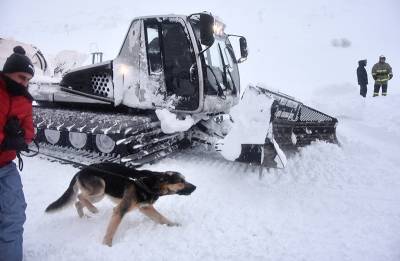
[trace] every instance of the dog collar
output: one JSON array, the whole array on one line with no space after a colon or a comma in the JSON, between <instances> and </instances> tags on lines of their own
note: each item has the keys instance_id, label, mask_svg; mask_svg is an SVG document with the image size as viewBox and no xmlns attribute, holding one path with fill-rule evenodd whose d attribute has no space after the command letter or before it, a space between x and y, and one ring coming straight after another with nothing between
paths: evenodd
<instances>
[{"instance_id":1,"label":"dog collar","mask_svg":"<svg viewBox=\"0 0 400 261\"><path fill-rule=\"evenodd\" d=\"M129 177L129 180L133 181L138 187L142 189L146 192L153 195L160 196L160 194L156 192L150 190L142 181L143 178L133 178Z\"/></svg>"}]
</instances>

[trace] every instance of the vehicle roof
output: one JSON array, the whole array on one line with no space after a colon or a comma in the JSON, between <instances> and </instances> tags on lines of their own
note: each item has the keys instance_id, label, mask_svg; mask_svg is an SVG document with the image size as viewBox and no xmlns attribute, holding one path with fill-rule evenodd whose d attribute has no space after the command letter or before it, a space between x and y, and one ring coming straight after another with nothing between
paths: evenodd
<instances>
[{"instance_id":1,"label":"vehicle roof","mask_svg":"<svg viewBox=\"0 0 400 261\"><path fill-rule=\"evenodd\" d=\"M176 17L180 18L185 19L189 16L185 15L171 14L164 14L162 15L157 15L143 16L135 17L135 18L131 20L133 21L139 19L157 18L168 18L173 17L177 18Z\"/></svg>"}]
</instances>

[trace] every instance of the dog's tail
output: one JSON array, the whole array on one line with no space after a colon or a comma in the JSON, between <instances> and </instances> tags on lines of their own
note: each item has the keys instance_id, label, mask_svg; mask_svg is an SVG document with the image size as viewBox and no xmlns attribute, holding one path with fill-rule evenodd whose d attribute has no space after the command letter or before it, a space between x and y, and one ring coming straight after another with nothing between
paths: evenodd
<instances>
[{"instance_id":1,"label":"dog's tail","mask_svg":"<svg viewBox=\"0 0 400 261\"><path fill-rule=\"evenodd\" d=\"M76 197L78 189L77 190L76 183L78 174L76 174L72 179L67 189L60 198L55 201L48 206L45 211L45 212L49 213L60 209L67 206L73 202Z\"/></svg>"}]
</instances>

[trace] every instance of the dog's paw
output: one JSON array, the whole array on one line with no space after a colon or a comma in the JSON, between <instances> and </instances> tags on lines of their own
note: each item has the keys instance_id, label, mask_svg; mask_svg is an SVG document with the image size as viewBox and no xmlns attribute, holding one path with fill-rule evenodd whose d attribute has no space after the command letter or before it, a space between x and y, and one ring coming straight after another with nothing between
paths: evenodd
<instances>
[{"instance_id":1,"label":"dog's paw","mask_svg":"<svg viewBox=\"0 0 400 261\"><path fill-rule=\"evenodd\" d=\"M102 243L105 245L109 246L110 248L112 245L112 239L106 238L104 238Z\"/></svg>"},{"instance_id":2,"label":"dog's paw","mask_svg":"<svg viewBox=\"0 0 400 261\"><path fill-rule=\"evenodd\" d=\"M89 211L94 214L100 213L99 212L99 210L95 207L91 208L89 208Z\"/></svg>"},{"instance_id":3,"label":"dog's paw","mask_svg":"<svg viewBox=\"0 0 400 261\"><path fill-rule=\"evenodd\" d=\"M179 227L182 225L179 223L175 222L171 222L166 225L171 227L174 226Z\"/></svg>"},{"instance_id":4,"label":"dog's paw","mask_svg":"<svg viewBox=\"0 0 400 261\"><path fill-rule=\"evenodd\" d=\"M100 213L99 212L99 211L96 207L92 212L94 214Z\"/></svg>"},{"instance_id":5,"label":"dog's paw","mask_svg":"<svg viewBox=\"0 0 400 261\"><path fill-rule=\"evenodd\" d=\"M83 218L85 214L84 213L82 209L77 209L77 213L80 218Z\"/></svg>"}]
</instances>

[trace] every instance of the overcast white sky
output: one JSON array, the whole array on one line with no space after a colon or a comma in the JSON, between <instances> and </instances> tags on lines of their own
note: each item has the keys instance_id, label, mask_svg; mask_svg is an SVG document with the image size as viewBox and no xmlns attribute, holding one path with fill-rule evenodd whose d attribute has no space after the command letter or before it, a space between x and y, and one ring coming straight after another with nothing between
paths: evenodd
<instances>
[{"instance_id":1,"label":"overcast white sky","mask_svg":"<svg viewBox=\"0 0 400 261\"><path fill-rule=\"evenodd\" d=\"M250 82L263 82L272 87L283 89L303 89L309 85L320 86L332 84L355 83L354 71L359 59L369 59L368 70L381 54L385 54L395 73L400 70L400 0L394 0L306 0L300 1L294 0L278 1L274 0L244 1L233 0L229 1L215 0L191 1L163 0L149 1L106 1L102 0L94 1L72 0L66 1L44 0L0 0L0 37L11 38L36 45L46 54L56 54L59 50L70 49L86 53L97 49L104 52L106 59L113 59L118 52L131 20L138 16L174 13L185 14L207 10L219 16L227 25L227 32L245 35L248 39L250 54L249 59L242 67L242 81L246 84ZM332 41L343 38L349 40L351 44L349 48L333 47ZM392 82L400 87L400 82L395 77Z\"/></svg>"}]
</instances>

